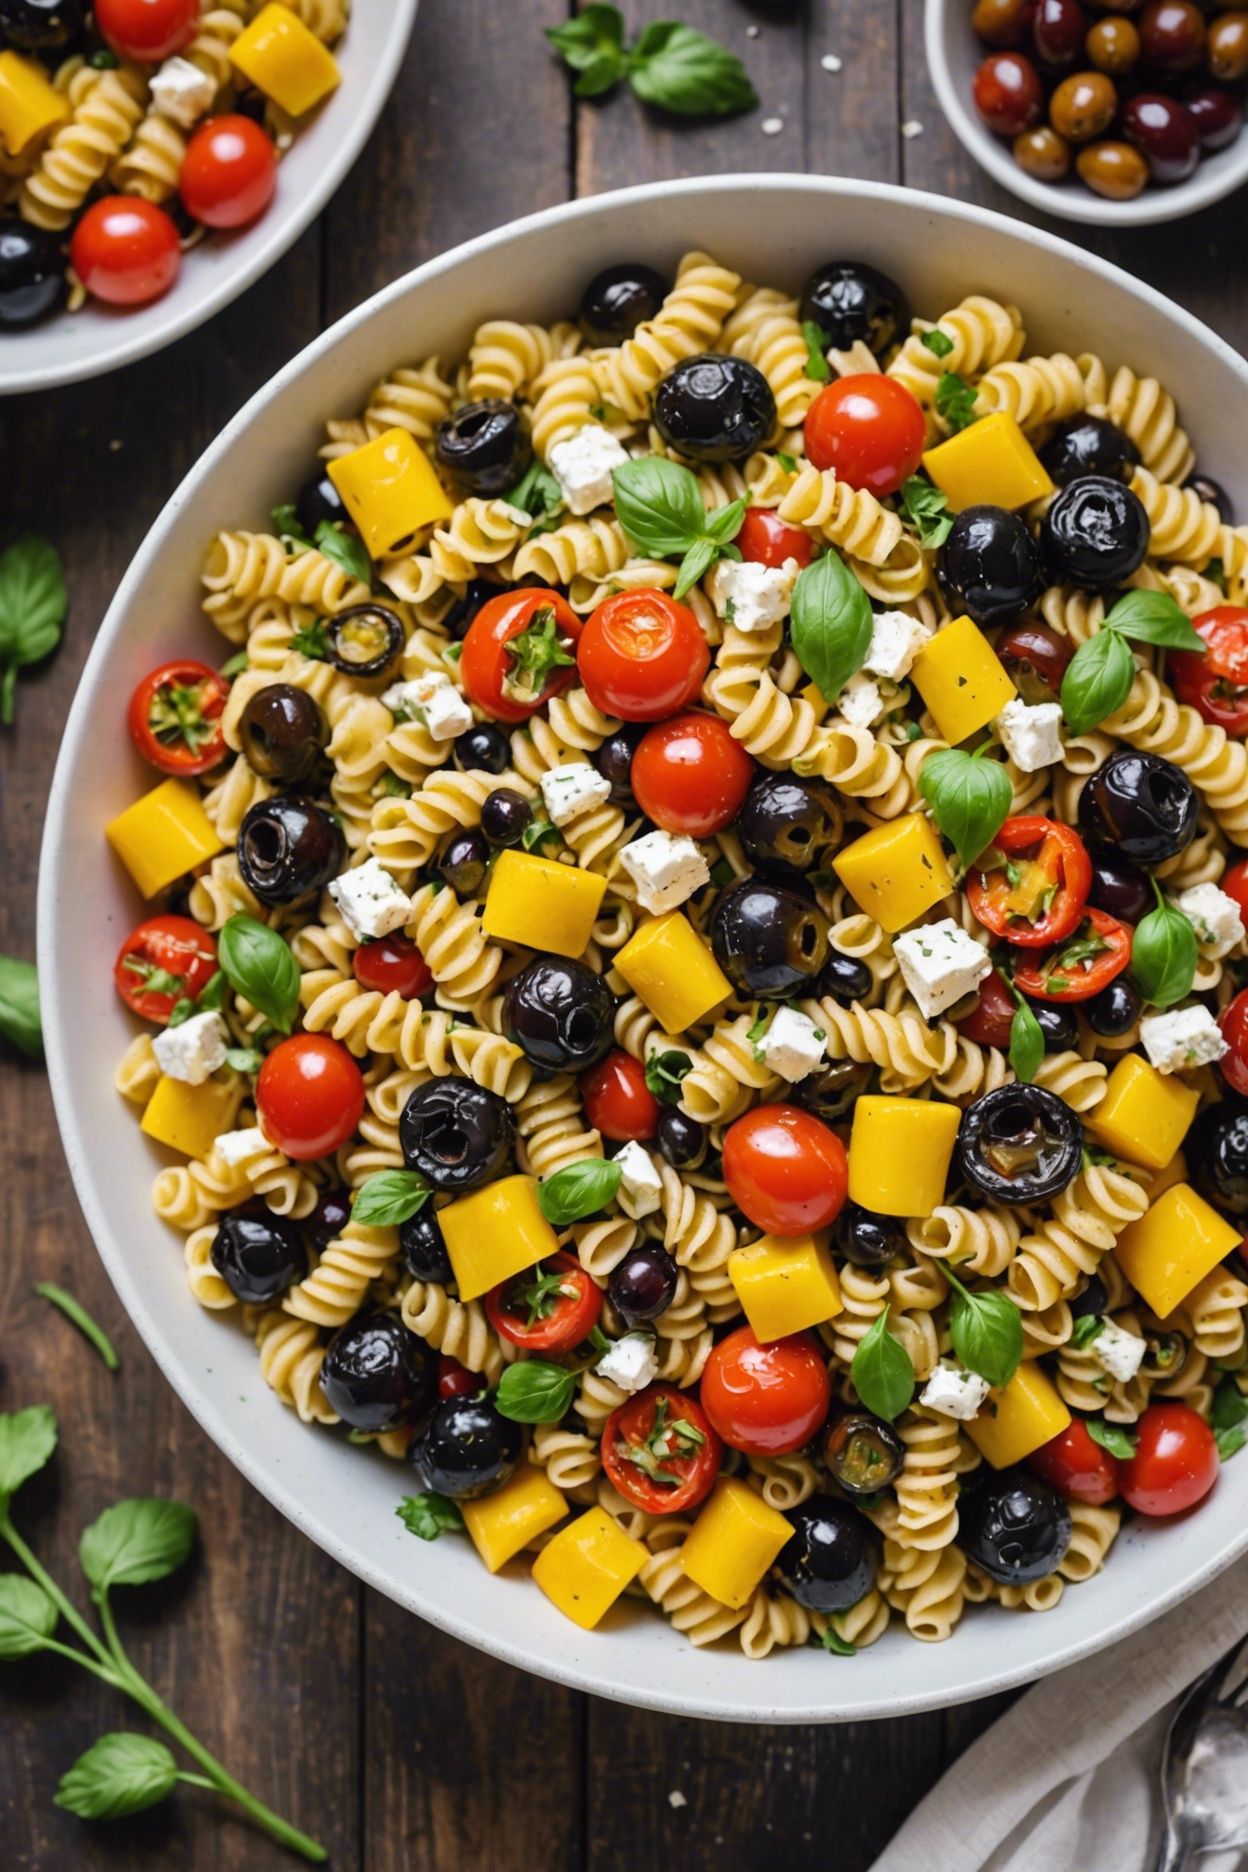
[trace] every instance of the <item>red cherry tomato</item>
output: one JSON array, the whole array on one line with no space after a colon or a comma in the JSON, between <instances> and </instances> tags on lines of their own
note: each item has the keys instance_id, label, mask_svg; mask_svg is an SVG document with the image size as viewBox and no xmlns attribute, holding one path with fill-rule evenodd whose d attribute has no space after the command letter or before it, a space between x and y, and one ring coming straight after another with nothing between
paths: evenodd
<instances>
[{"instance_id":1,"label":"red cherry tomato","mask_svg":"<svg viewBox=\"0 0 1248 1872\"><path fill-rule=\"evenodd\" d=\"M844 1146L832 1130L812 1114L794 1105L764 1104L743 1115L727 1131L722 1154L724 1179L737 1207L755 1226L778 1236L799 1235L829 1226L840 1212L847 1194L847 1160Z\"/></svg>"},{"instance_id":2,"label":"red cherry tomato","mask_svg":"<svg viewBox=\"0 0 1248 1872\"><path fill-rule=\"evenodd\" d=\"M1248 988L1240 991L1228 1005L1219 1018L1219 1025L1222 1035L1230 1050L1220 1061L1221 1073L1232 1090L1243 1095L1248 1095Z\"/></svg>"},{"instance_id":3,"label":"red cherry tomato","mask_svg":"<svg viewBox=\"0 0 1248 1872\"><path fill-rule=\"evenodd\" d=\"M1216 1443L1210 1427L1193 1408L1178 1402L1150 1404L1135 1426L1136 1446L1133 1457L1121 1465L1121 1493L1130 1506L1146 1516L1168 1516L1194 1506L1210 1492L1217 1478L1220 1462Z\"/></svg>"},{"instance_id":4,"label":"red cherry tomato","mask_svg":"<svg viewBox=\"0 0 1248 1872\"><path fill-rule=\"evenodd\" d=\"M194 36L199 14L199 0L94 0L94 23L112 50L122 58L151 63L162 61L184 50Z\"/></svg>"},{"instance_id":5,"label":"red cherry tomato","mask_svg":"<svg viewBox=\"0 0 1248 1872\"><path fill-rule=\"evenodd\" d=\"M1010 944L1028 948L1047 948L1068 938L1079 924L1093 881L1092 862L1080 837L1072 827L1037 815L1007 818L979 864L968 873L965 886L971 911L982 925Z\"/></svg>"},{"instance_id":6,"label":"red cherry tomato","mask_svg":"<svg viewBox=\"0 0 1248 1872\"><path fill-rule=\"evenodd\" d=\"M146 304L162 296L175 282L181 267L181 249L177 226L162 208L133 196L107 196L92 204L80 218L71 236L70 255L73 268L88 293L110 305L131 306Z\"/></svg>"},{"instance_id":7,"label":"red cherry tomato","mask_svg":"<svg viewBox=\"0 0 1248 1872\"><path fill-rule=\"evenodd\" d=\"M188 998L195 1001L218 969L215 938L189 918L164 914L141 923L129 935L118 954L114 972L116 989L127 1006L144 1019L165 1025L176 1001Z\"/></svg>"},{"instance_id":8,"label":"red cherry tomato","mask_svg":"<svg viewBox=\"0 0 1248 1872\"><path fill-rule=\"evenodd\" d=\"M680 1513L701 1504L713 1488L722 1457L721 1443L696 1398L667 1384L653 1384L616 1409L606 1420L601 1439L602 1464L608 1480L628 1502L649 1514Z\"/></svg>"},{"instance_id":9,"label":"red cherry tomato","mask_svg":"<svg viewBox=\"0 0 1248 1872\"><path fill-rule=\"evenodd\" d=\"M995 970L980 983L978 1006L954 1023L959 1033L981 1046L1008 1048L1016 1005L1004 978Z\"/></svg>"},{"instance_id":10,"label":"red cherry tomato","mask_svg":"<svg viewBox=\"0 0 1248 1872\"><path fill-rule=\"evenodd\" d=\"M462 681L470 699L488 714L503 722L518 723L528 719L550 698L566 689L576 677L575 650L584 623L560 594L544 588L532 587L501 592L478 609L464 640L460 666Z\"/></svg>"},{"instance_id":11,"label":"red cherry tomato","mask_svg":"<svg viewBox=\"0 0 1248 1872\"><path fill-rule=\"evenodd\" d=\"M580 679L593 704L605 712L628 721L658 721L674 714L697 697L710 662L710 650L692 611L664 592L644 588L619 593L596 607L584 627L577 654Z\"/></svg>"},{"instance_id":12,"label":"red cherry tomato","mask_svg":"<svg viewBox=\"0 0 1248 1872\"><path fill-rule=\"evenodd\" d=\"M760 1346L751 1328L744 1325L712 1348L700 1384L700 1400L715 1430L728 1446L752 1454L779 1455L802 1447L812 1439L825 1421L831 1402L831 1386L825 1358L811 1334L799 1333Z\"/></svg>"},{"instance_id":13,"label":"red cherry tomato","mask_svg":"<svg viewBox=\"0 0 1248 1872\"><path fill-rule=\"evenodd\" d=\"M267 208L277 185L277 156L274 144L259 125L243 115L231 114L209 120L196 130L188 144L179 179L180 196L188 213L196 220L213 229L237 228L255 221Z\"/></svg>"},{"instance_id":14,"label":"red cherry tomato","mask_svg":"<svg viewBox=\"0 0 1248 1872\"><path fill-rule=\"evenodd\" d=\"M915 396L900 382L877 372L844 377L820 390L805 419L805 437L808 459L819 469L835 468L838 478L854 489L866 489L879 497L894 494L918 468L926 440L925 415Z\"/></svg>"},{"instance_id":15,"label":"red cherry tomato","mask_svg":"<svg viewBox=\"0 0 1248 1872\"><path fill-rule=\"evenodd\" d=\"M1098 908L1089 908L1071 940L1061 942L1049 953L1017 963L1014 969L1014 981L1021 993L1030 998L1059 1003L1080 1002L1091 998L1126 969L1131 959L1132 928Z\"/></svg>"},{"instance_id":16,"label":"red cherry tomato","mask_svg":"<svg viewBox=\"0 0 1248 1872\"><path fill-rule=\"evenodd\" d=\"M302 1033L282 1041L266 1056L256 1083L256 1103L261 1129L268 1140L294 1161L311 1161L331 1155L354 1135L364 1108L365 1086L360 1067L345 1047L324 1035Z\"/></svg>"},{"instance_id":17,"label":"red cherry tomato","mask_svg":"<svg viewBox=\"0 0 1248 1872\"><path fill-rule=\"evenodd\" d=\"M1167 672L1179 700L1192 705L1206 722L1223 727L1231 737L1242 738L1248 734L1248 608L1223 604L1193 618L1193 627L1208 646L1204 654L1194 651L1171 651L1167 657Z\"/></svg>"},{"instance_id":18,"label":"red cherry tomato","mask_svg":"<svg viewBox=\"0 0 1248 1872\"><path fill-rule=\"evenodd\" d=\"M491 1325L505 1339L532 1352L551 1356L569 1352L585 1340L602 1315L602 1292L574 1256L560 1251L491 1290L485 1297L485 1309Z\"/></svg>"},{"instance_id":19,"label":"red cherry tomato","mask_svg":"<svg viewBox=\"0 0 1248 1872\"><path fill-rule=\"evenodd\" d=\"M655 726L644 735L631 760L631 788L640 809L658 826L668 832L706 838L730 825L743 804L755 772L754 762L739 741L734 739L728 724L715 716L687 712Z\"/></svg>"},{"instance_id":20,"label":"red cherry tomato","mask_svg":"<svg viewBox=\"0 0 1248 1872\"><path fill-rule=\"evenodd\" d=\"M1098 1505L1110 1502L1119 1492L1119 1462L1091 1437L1084 1419L1075 1416L1068 1427L1026 1459L1030 1468L1049 1482L1066 1498Z\"/></svg>"},{"instance_id":21,"label":"red cherry tomato","mask_svg":"<svg viewBox=\"0 0 1248 1872\"><path fill-rule=\"evenodd\" d=\"M803 567L811 563L813 556L813 540L805 530L780 520L774 511L761 508L748 508L735 541L745 560L778 569L791 559Z\"/></svg>"},{"instance_id":22,"label":"red cherry tomato","mask_svg":"<svg viewBox=\"0 0 1248 1872\"><path fill-rule=\"evenodd\" d=\"M152 765L165 774L194 776L210 772L228 753L220 722L231 684L209 665L188 659L163 664L148 674L134 689L128 712L129 731L140 753Z\"/></svg>"},{"instance_id":23,"label":"red cherry tomato","mask_svg":"<svg viewBox=\"0 0 1248 1872\"><path fill-rule=\"evenodd\" d=\"M353 971L356 981L365 989L384 994L397 993L405 1000L418 999L432 988L434 979L432 973L416 945L401 935L392 934L360 944L353 955Z\"/></svg>"},{"instance_id":24,"label":"red cherry tomato","mask_svg":"<svg viewBox=\"0 0 1248 1872\"><path fill-rule=\"evenodd\" d=\"M488 1388L484 1375L467 1370L457 1359L444 1354L439 1356L437 1372L437 1387L439 1399L443 1401L460 1396L475 1396Z\"/></svg>"},{"instance_id":25,"label":"red cherry tomato","mask_svg":"<svg viewBox=\"0 0 1248 1872\"><path fill-rule=\"evenodd\" d=\"M590 1125L612 1141L648 1140L656 1135L660 1111L660 1104L646 1084L645 1071L640 1062L623 1050L617 1049L608 1053L600 1064L583 1074L580 1084L585 1111Z\"/></svg>"}]
</instances>

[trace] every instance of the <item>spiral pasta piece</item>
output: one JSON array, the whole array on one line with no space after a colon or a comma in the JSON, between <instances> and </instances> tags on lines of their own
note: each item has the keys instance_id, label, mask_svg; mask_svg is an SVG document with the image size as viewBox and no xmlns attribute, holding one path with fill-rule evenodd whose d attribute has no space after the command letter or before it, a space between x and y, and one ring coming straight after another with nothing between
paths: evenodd
<instances>
[{"instance_id":1,"label":"spiral pasta piece","mask_svg":"<svg viewBox=\"0 0 1248 1872\"><path fill-rule=\"evenodd\" d=\"M854 489L838 479L834 469L819 470L804 464L778 506L779 518L789 523L806 527L861 562L874 567L884 567L901 541L903 528L899 515L883 507L871 492Z\"/></svg>"}]
</instances>

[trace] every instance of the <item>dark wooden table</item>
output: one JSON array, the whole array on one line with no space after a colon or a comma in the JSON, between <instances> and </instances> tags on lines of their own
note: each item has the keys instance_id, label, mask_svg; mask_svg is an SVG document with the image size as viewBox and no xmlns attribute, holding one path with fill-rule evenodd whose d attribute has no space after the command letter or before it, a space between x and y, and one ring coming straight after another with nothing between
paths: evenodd
<instances>
[{"instance_id":1,"label":"dark wooden table","mask_svg":"<svg viewBox=\"0 0 1248 1872\"><path fill-rule=\"evenodd\" d=\"M62 1448L54 1468L22 1500L22 1518L68 1581L79 1528L124 1493L170 1493L193 1502L202 1518L202 1552L184 1579L138 1594L126 1627L141 1666L246 1783L327 1845L340 1872L583 1869L624 1872L673 1860L685 1868L824 1867L861 1872L942 1769L999 1711L1000 1701L894 1723L805 1730L703 1725L645 1714L552 1687L487 1659L413 1620L342 1572L255 1495L189 1419L128 1324L95 1255L69 1185L41 1072L0 1058L0 1407L50 1400L61 1418ZM922 55L922 0L812 0L804 7L721 0L633 0L630 20L676 13L732 42L748 61L763 108L726 126L671 127L625 95L577 109L540 32L568 15L566 0L425 0L402 76L370 145L321 221L271 274L213 324L160 356L96 383L0 404L0 542L31 528L58 542L72 587L71 621L59 656L19 687L17 726L0 734L0 952L33 954L35 877L44 802L66 710L93 632L130 557L177 481L246 396L333 320L408 268L468 236L564 198L649 179L732 170L806 170L904 182L1020 213L963 155L936 108ZM176 1863L185 1872L264 1872L293 1863L195 1790L133 1822L88 1829L51 1806L57 1775L98 1732L131 1722L115 1697L69 1667L0 1666L0 1860L13 1872L84 1872ZM1241 348L1248 340L1248 307L1242 291L1243 196L1188 223L1094 244L1189 305ZM31 1290L38 1278L69 1285L114 1335L124 1363L115 1379Z\"/></svg>"}]
</instances>

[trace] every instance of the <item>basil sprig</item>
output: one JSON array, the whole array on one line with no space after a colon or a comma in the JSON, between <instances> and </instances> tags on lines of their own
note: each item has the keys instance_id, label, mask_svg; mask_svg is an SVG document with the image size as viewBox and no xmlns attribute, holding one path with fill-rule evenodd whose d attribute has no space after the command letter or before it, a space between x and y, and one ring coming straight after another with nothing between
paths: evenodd
<instances>
[{"instance_id":1,"label":"basil sprig","mask_svg":"<svg viewBox=\"0 0 1248 1872\"><path fill-rule=\"evenodd\" d=\"M218 957L221 969L232 988L254 1006L281 1033L290 1034L299 997L300 969L283 937L264 923L244 915L235 915L226 922L218 937Z\"/></svg>"},{"instance_id":2,"label":"basil sprig","mask_svg":"<svg viewBox=\"0 0 1248 1872\"><path fill-rule=\"evenodd\" d=\"M1222 1379L1215 1394L1211 1411L1211 1422L1220 1459L1224 1461L1244 1447L1248 1434L1245 1429L1245 1421L1248 1417L1248 1401L1239 1391L1232 1376L1228 1375Z\"/></svg>"},{"instance_id":3,"label":"basil sprig","mask_svg":"<svg viewBox=\"0 0 1248 1872\"><path fill-rule=\"evenodd\" d=\"M533 535L550 529L564 507L562 488L554 474L538 459L534 458L524 475L503 497L507 504L533 517L536 524L532 530Z\"/></svg>"},{"instance_id":4,"label":"basil sprig","mask_svg":"<svg viewBox=\"0 0 1248 1872\"><path fill-rule=\"evenodd\" d=\"M33 1060L42 1056L42 1034L37 975L35 965L17 958L0 955L0 1034Z\"/></svg>"},{"instance_id":5,"label":"basil sprig","mask_svg":"<svg viewBox=\"0 0 1248 1872\"><path fill-rule=\"evenodd\" d=\"M920 545L927 550L935 550L944 544L952 528L954 516L949 509L948 499L945 493L924 477L916 475L907 479L902 485L900 498L903 513L916 529Z\"/></svg>"},{"instance_id":6,"label":"basil sprig","mask_svg":"<svg viewBox=\"0 0 1248 1872\"><path fill-rule=\"evenodd\" d=\"M650 1055L645 1064L645 1084L650 1093L662 1102L671 1105L679 1104L682 1081L692 1068L692 1058L680 1049L667 1049Z\"/></svg>"},{"instance_id":7,"label":"basil sprig","mask_svg":"<svg viewBox=\"0 0 1248 1872\"><path fill-rule=\"evenodd\" d=\"M559 1421L572 1403L577 1373L547 1361L532 1359L506 1367L502 1375L495 1400L498 1412L513 1421L532 1424Z\"/></svg>"},{"instance_id":8,"label":"basil sprig","mask_svg":"<svg viewBox=\"0 0 1248 1872\"><path fill-rule=\"evenodd\" d=\"M759 100L738 57L703 33L681 22L655 21L645 27L631 48L625 42L625 22L615 5L593 3L562 25L547 29L546 38L578 75L574 90L580 98L600 97L625 78L642 101L677 115L725 116L754 108Z\"/></svg>"},{"instance_id":9,"label":"basil sprig","mask_svg":"<svg viewBox=\"0 0 1248 1872\"><path fill-rule=\"evenodd\" d=\"M453 1500L435 1491L428 1491L404 1498L396 1510L397 1515L409 1531L424 1541L434 1540L442 1533L463 1531L464 1524L461 1512Z\"/></svg>"},{"instance_id":10,"label":"basil sprig","mask_svg":"<svg viewBox=\"0 0 1248 1872\"><path fill-rule=\"evenodd\" d=\"M996 1387L1006 1385L1017 1370L1023 1351L1022 1313L1006 1294L998 1290L970 1292L945 1262L944 1271L955 1292L951 1308L950 1331L954 1350L963 1365Z\"/></svg>"},{"instance_id":11,"label":"basil sprig","mask_svg":"<svg viewBox=\"0 0 1248 1872\"><path fill-rule=\"evenodd\" d=\"M614 1197L619 1188L623 1173L619 1163L595 1158L587 1158L562 1167L538 1186L538 1201L543 1214L554 1226L564 1226L593 1214Z\"/></svg>"},{"instance_id":12,"label":"basil sprig","mask_svg":"<svg viewBox=\"0 0 1248 1872\"><path fill-rule=\"evenodd\" d=\"M1093 1441L1121 1460L1129 1461L1135 1453L1136 1437L1121 1426L1110 1424L1098 1417L1088 1417L1084 1419L1086 1429Z\"/></svg>"},{"instance_id":13,"label":"basil sprig","mask_svg":"<svg viewBox=\"0 0 1248 1872\"><path fill-rule=\"evenodd\" d=\"M1176 907L1166 902L1154 877L1152 883L1157 905L1136 927L1132 941L1130 971L1132 979L1146 1001L1159 1008L1167 1008L1184 999L1192 988L1199 959L1199 947L1195 931L1189 919Z\"/></svg>"},{"instance_id":14,"label":"basil sprig","mask_svg":"<svg viewBox=\"0 0 1248 1872\"><path fill-rule=\"evenodd\" d=\"M912 1400L916 1386L916 1375L908 1352L886 1329L891 1308L887 1305L860 1342L852 1362L850 1377L861 1401L874 1415L890 1422L896 1419Z\"/></svg>"},{"instance_id":15,"label":"basil sprig","mask_svg":"<svg viewBox=\"0 0 1248 1872\"><path fill-rule=\"evenodd\" d=\"M957 373L946 371L938 381L935 400L937 412L954 432L959 432L977 421L975 407L978 393L975 387L969 384Z\"/></svg>"},{"instance_id":16,"label":"basil sprig","mask_svg":"<svg viewBox=\"0 0 1248 1872\"><path fill-rule=\"evenodd\" d=\"M830 549L800 573L794 588L791 607L791 642L800 664L828 702L833 704L848 680L862 668L871 645L873 615L868 594L834 549Z\"/></svg>"},{"instance_id":17,"label":"basil sprig","mask_svg":"<svg viewBox=\"0 0 1248 1872\"><path fill-rule=\"evenodd\" d=\"M116 1732L100 1736L61 1777L54 1798L55 1805L84 1819L109 1820L136 1814L168 1798L179 1780L192 1780L192 1776L180 1774L173 1754L161 1741L138 1733Z\"/></svg>"},{"instance_id":18,"label":"basil sprig","mask_svg":"<svg viewBox=\"0 0 1248 1872\"><path fill-rule=\"evenodd\" d=\"M0 556L0 725L13 721L16 680L19 669L47 658L60 640L69 602L58 556L48 541L28 535L15 541Z\"/></svg>"},{"instance_id":19,"label":"basil sprig","mask_svg":"<svg viewBox=\"0 0 1248 1872\"><path fill-rule=\"evenodd\" d=\"M365 1180L358 1190L352 1209L352 1220L363 1225L378 1227L395 1227L410 1219L422 1208L432 1194L430 1187L417 1172L391 1170L376 1173Z\"/></svg>"},{"instance_id":20,"label":"basil sprig","mask_svg":"<svg viewBox=\"0 0 1248 1872\"><path fill-rule=\"evenodd\" d=\"M1130 694L1136 670L1126 638L1164 648L1205 653L1206 646L1177 602L1166 593L1134 590L1124 594L1107 613L1099 632L1079 647L1066 670L1061 687L1061 704L1068 727L1075 735L1087 732L1121 708Z\"/></svg>"},{"instance_id":21,"label":"basil sprig","mask_svg":"<svg viewBox=\"0 0 1248 1872\"><path fill-rule=\"evenodd\" d=\"M705 510L699 485L693 473L682 465L660 457L641 457L621 465L612 474L617 516L626 534L642 552L658 558L679 558L681 562L673 596L681 598L720 557L741 558L740 550L731 544L744 519L746 500L737 500L708 514Z\"/></svg>"},{"instance_id":22,"label":"basil sprig","mask_svg":"<svg viewBox=\"0 0 1248 1872\"><path fill-rule=\"evenodd\" d=\"M990 845L1009 813L1013 790L1003 764L983 758L989 744L985 743L971 754L955 749L938 750L927 756L920 772L918 785L942 834L953 844L960 863L966 867Z\"/></svg>"}]
</instances>

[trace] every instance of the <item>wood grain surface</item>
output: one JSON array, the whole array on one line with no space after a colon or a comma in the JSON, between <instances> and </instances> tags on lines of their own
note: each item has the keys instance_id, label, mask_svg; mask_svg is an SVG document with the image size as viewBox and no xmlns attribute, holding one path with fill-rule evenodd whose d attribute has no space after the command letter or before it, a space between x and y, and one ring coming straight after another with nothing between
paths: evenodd
<instances>
[{"instance_id":1,"label":"wood grain surface","mask_svg":"<svg viewBox=\"0 0 1248 1872\"><path fill-rule=\"evenodd\" d=\"M1000 1701L888 1724L802 1729L699 1725L586 1698L514 1672L438 1634L361 1587L284 1522L226 1463L178 1403L122 1314L77 1211L40 1070L0 1057L0 1408L52 1401L63 1431L57 1463L21 1498L21 1521L65 1581L74 1580L77 1533L105 1504L127 1493L171 1493L194 1503L202 1522L201 1552L183 1578L133 1595L124 1626L142 1668L243 1781L328 1846L337 1872L539 1872L772 1867L862 1872L943 1767L998 1713ZM71 614L61 653L20 684L16 727L0 731L0 952L33 955L35 878L44 804L64 717L92 636L126 564L176 482L245 398L328 323L408 268L463 238L569 196L657 178L739 169L807 170L897 181L1024 214L968 161L939 116L922 59L922 0L815 0L792 6L729 0L625 0L631 22L677 14L731 42L747 60L763 105L728 125L672 126L625 94L577 108L540 32L567 15L565 0L424 0L406 64L377 132L328 211L283 262L212 325L155 358L95 383L0 404L0 542L31 529L57 541L71 582ZM0 1862L11 1872L86 1872L175 1865L183 1872L265 1872L295 1863L194 1789L135 1821L88 1829L51 1805L57 1776L98 1733L132 1720L107 1689L58 1665L0 1665ZM1248 343L1240 243L1231 237L1244 198L1178 226L1095 240L1097 249L1173 293L1235 344ZM123 1363L115 1378L31 1289L42 1278L69 1285L114 1335ZM83 984L51 983L46 990L73 997Z\"/></svg>"}]
</instances>

